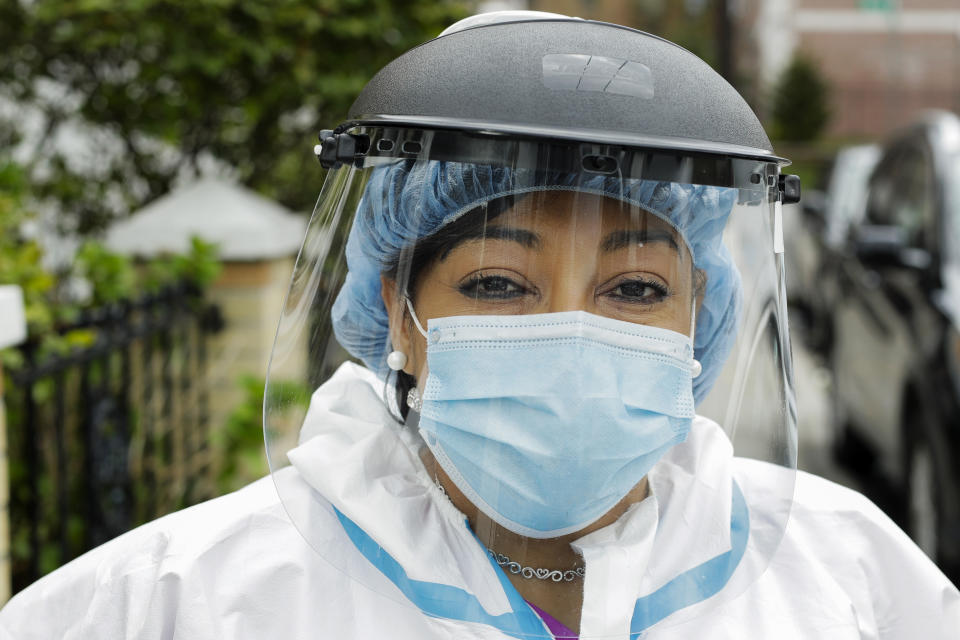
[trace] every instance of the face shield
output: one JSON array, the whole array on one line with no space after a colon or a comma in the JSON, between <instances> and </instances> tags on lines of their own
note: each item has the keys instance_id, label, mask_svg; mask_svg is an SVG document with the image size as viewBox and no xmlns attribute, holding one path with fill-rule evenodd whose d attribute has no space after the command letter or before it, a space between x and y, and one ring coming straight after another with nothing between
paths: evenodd
<instances>
[{"instance_id":1,"label":"face shield","mask_svg":"<svg viewBox=\"0 0 960 640\"><path fill-rule=\"evenodd\" d=\"M493 626L514 637L550 637L521 596L531 580L567 585L581 637L608 637L623 623L633 632L682 621L741 593L764 571L783 534L792 501L796 455L796 422L783 281L776 163L757 159L406 127L358 127L348 132L367 150L362 160L329 171L300 254L277 333L265 401L265 432L270 466L282 501L296 527L324 560L383 594L437 617ZM762 487L737 480L758 468L766 479ZM596 600L628 603L622 613L596 605ZM309 401L292 392L305 382L314 391ZM778 506L755 514L749 506L758 501Z\"/></svg>"}]
</instances>

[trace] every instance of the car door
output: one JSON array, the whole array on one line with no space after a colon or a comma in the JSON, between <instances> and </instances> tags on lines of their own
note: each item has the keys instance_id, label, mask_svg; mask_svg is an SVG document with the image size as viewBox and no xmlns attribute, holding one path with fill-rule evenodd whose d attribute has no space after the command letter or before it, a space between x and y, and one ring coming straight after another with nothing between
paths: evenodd
<instances>
[{"instance_id":1,"label":"car door","mask_svg":"<svg viewBox=\"0 0 960 640\"><path fill-rule=\"evenodd\" d=\"M900 473L902 403L915 352L914 310L924 306L923 278L929 262L929 245L935 210L931 156L921 139L910 138L890 147L878 165L871 180L864 220L851 233L838 276L841 292L834 314L835 345L831 358L835 378L837 406L840 417L877 451L883 471L895 477Z\"/></svg>"}]
</instances>

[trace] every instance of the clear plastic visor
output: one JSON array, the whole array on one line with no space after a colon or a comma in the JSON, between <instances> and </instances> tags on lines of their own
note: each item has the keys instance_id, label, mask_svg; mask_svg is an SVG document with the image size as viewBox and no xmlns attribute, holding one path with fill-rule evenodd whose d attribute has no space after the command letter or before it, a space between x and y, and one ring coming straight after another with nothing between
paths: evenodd
<instances>
[{"instance_id":1,"label":"clear plastic visor","mask_svg":"<svg viewBox=\"0 0 960 640\"><path fill-rule=\"evenodd\" d=\"M611 637L684 621L739 594L765 570L783 534L792 501L796 455L796 422L783 285L776 165L753 160L429 130L364 128L352 131L368 151L361 162L329 171L297 263L271 360L265 410L265 437L275 483L294 524L323 559L369 587L434 617L494 627L512 637L547 637L565 627L585 638Z\"/></svg>"}]
</instances>

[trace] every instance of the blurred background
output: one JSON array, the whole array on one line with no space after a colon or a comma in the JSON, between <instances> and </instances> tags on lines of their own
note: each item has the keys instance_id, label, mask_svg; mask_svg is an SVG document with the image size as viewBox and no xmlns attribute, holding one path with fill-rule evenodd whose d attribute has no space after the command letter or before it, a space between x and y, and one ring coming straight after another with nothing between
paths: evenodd
<instances>
[{"instance_id":1,"label":"blurred background","mask_svg":"<svg viewBox=\"0 0 960 640\"><path fill-rule=\"evenodd\" d=\"M0 0L0 547L0 601L86 550L146 520L242 486L267 472L261 428L264 376L281 303L310 211L324 177L312 150L319 130L339 124L362 85L386 62L478 10L535 9L619 23L661 35L703 57L743 94L804 183L803 201L786 212L786 270L800 418L800 467L868 493L954 579L960 579L960 126L960 8L959 0L460 0ZM292 382L276 385L290 403L306 403L310 390ZM307 363L293 358L288 379L302 379Z\"/></svg>"}]
</instances>

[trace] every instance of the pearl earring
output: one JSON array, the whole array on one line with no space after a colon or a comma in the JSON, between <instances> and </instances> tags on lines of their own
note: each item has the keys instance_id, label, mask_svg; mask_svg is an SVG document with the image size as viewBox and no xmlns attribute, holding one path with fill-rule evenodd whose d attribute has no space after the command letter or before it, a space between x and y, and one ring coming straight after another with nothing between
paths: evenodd
<instances>
[{"instance_id":1,"label":"pearl earring","mask_svg":"<svg viewBox=\"0 0 960 640\"><path fill-rule=\"evenodd\" d=\"M395 350L388 354L386 362L390 369L396 371L402 370L406 366L407 360L407 355L403 352Z\"/></svg>"},{"instance_id":2,"label":"pearl earring","mask_svg":"<svg viewBox=\"0 0 960 640\"><path fill-rule=\"evenodd\" d=\"M407 404L409 408L419 413L422 407L422 401L419 393L416 387L410 389L407 395Z\"/></svg>"},{"instance_id":3,"label":"pearl earring","mask_svg":"<svg viewBox=\"0 0 960 640\"><path fill-rule=\"evenodd\" d=\"M702 372L702 366L699 360L693 359L691 367L691 378L697 378Z\"/></svg>"}]
</instances>

